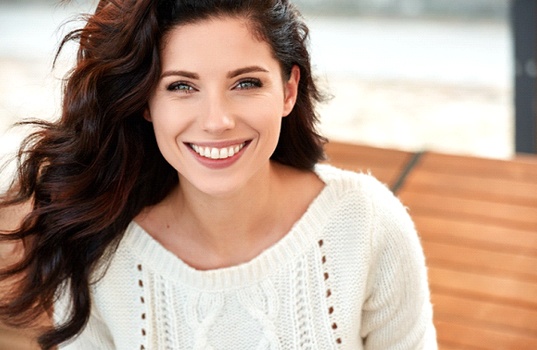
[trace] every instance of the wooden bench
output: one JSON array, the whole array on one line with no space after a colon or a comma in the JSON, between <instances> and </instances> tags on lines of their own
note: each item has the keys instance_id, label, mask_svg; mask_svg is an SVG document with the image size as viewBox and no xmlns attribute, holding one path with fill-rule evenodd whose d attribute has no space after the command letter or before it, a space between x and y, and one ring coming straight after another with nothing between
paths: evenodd
<instances>
[{"instance_id":1,"label":"wooden bench","mask_svg":"<svg viewBox=\"0 0 537 350\"><path fill-rule=\"evenodd\" d=\"M537 349L537 156L518 156L509 161L447 155L429 152L410 154L355 145L334 143L326 147L332 163L353 170L369 171L394 189L399 197L409 209L421 238L427 260L439 345L441 350L464 349L514 349ZM393 172L400 172L400 179L394 180L392 172L379 168L379 163L389 165ZM408 160L407 166L388 160L395 156Z\"/></svg>"}]
</instances>

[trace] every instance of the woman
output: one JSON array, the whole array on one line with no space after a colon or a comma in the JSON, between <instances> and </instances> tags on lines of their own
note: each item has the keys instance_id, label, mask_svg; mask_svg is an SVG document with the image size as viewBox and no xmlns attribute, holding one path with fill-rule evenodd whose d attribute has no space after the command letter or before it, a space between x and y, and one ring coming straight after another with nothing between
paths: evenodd
<instances>
[{"instance_id":1,"label":"woman","mask_svg":"<svg viewBox=\"0 0 537 350\"><path fill-rule=\"evenodd\" d=\"M58 123L46 124L23 145L19 177L2 206L26 205L20 224L4 223L4 241L24 241L20 262L3 271L2 277L24 276L1 308L5 319L22 314L21 324L54 308L55 327L38 338L44 350L57 344L69 349L436 349L423 254L414 227L404 208L384 186L371 177L316 164L323 158L323 138L316 133L314 104L322 98L313 81L306 44L308 32L295 8L285 0L102 0L83 29L70 34L64 41L79 39L80 47L77 63L65 86L62 118Z\"/></svg>"}]
</instances>

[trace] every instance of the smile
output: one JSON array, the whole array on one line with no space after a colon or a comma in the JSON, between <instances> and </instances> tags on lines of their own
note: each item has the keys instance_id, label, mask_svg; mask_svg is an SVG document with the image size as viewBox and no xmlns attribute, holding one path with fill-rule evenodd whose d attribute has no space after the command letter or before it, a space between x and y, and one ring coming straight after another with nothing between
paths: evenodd
<instances>
[{"instance_id":1,"label":"smile","mask_svg":"<svg viewBox=\"0 0 537 350\"><path fill-rule=\"evenodd\" d=\"M239 152L246 144L246 141L240 144L222 148L208 147L199 146L194 144L189 144L190 147L198 154L203 157L211 159L225 159L233 156Z\"/></svg>"}]
</instances>

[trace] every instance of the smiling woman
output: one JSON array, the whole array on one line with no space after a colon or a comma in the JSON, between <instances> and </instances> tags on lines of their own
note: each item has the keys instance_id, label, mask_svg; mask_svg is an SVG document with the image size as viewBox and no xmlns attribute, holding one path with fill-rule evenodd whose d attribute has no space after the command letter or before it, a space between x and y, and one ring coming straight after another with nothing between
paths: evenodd
<instances>
[{"instance_id":1,"label":"smiling woman","mask_svg":"<svg viewBox=\"0 0 537 350\"><path fill-rule=\"evenodd\" d=\"M38 338L42 348L97 349L436 349L436 344L423 255L414 227L403 206L384 186L370 176L345 172L317 162L323 159L323 139L316 131L315 103L322 99L312 77L307 43L308 31L296 9L287 0L101 0L84 28L68 35L64 41L79 40L78 62L66 81L62 117L57 123L39 123L40 130L29 137L21 148L18 177L0 203L0 242L7 247L16 243L18 255L4 258L0 281L11 286L1 300L0 314L7 323L26 327L53 310L53 325ZM24 207L15 224L9 214L16 205Z\"/></svg>"}]
</instances>

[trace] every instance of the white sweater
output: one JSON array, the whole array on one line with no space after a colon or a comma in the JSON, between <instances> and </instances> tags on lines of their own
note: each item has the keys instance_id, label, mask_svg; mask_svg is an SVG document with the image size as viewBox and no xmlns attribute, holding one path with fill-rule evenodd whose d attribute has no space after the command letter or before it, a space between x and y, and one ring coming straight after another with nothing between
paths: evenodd
<instances>
[{"instance_id":1,"label":"white sweater","mask_svg":"<svg viewBox=\"0 0 537 350\"><path fill-rule=\"evenodd\" d=\"M104 276L93 288L93 301L91 317L87 326L77 338L60 348L64 349L99 350L116 349L121 350L144 349L152 350L213 349L237 350L336 349L437 349L423 253L414 226L405 209L386 187L370 176L343 171L326 165L317 165L316 172L327 185L286 236L250 262L237 266L201 272L190 267L164 248L134 222L130 225ZM66 309L58 302L57 309L59 314Z\"/></svg>"}]
</instances>

